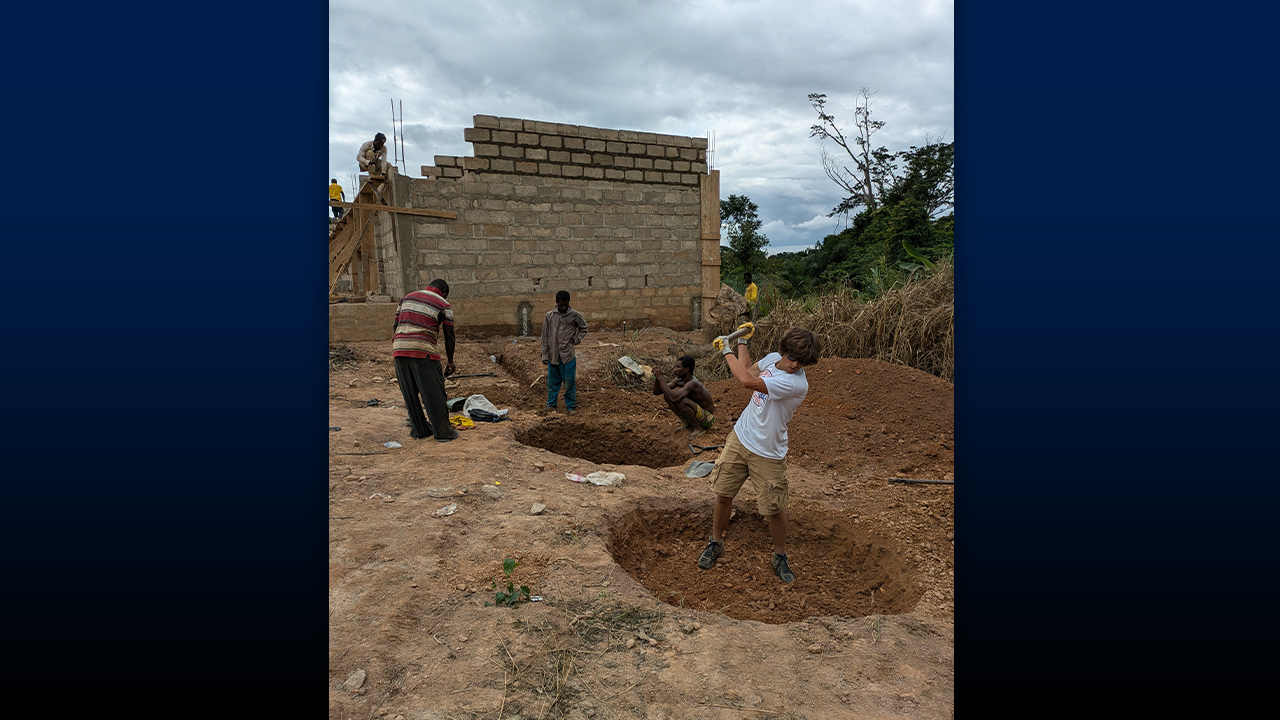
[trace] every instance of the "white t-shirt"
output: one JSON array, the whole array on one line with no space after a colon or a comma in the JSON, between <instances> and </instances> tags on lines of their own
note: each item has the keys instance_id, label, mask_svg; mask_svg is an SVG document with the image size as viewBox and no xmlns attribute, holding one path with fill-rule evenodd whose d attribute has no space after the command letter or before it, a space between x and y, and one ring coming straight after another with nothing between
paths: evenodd
<instances>
[{"instance_id":1,"label":"white t-shirt","mask_svg":"<svg viewBox=\"0 0 1280 720\"><path fill-rule=\"evenodd\" d=\"M783 357L777 352L766 355L757 364L761 371L760 376L768 390L767 394L756 391L734 426L738 438L748 450L763 457L775 459L784 459L788 449L787 426L795 411L807 395L808 385L804 369L800 368L793 374L777 369L776 364Z\"/></svg>"}]
</instances>

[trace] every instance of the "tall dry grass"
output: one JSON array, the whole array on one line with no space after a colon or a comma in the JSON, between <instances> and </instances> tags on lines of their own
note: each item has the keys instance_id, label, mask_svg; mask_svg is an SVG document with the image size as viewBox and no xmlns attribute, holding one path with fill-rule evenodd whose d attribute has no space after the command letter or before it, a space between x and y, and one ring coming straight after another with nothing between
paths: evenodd
<instances>
[{"instance_id":1,"label":"tall dry grass","mask_svg":"<svg viewBox=\"0 0 1280 720\"><path fill-rule=\"evenodd\" d=\"M821 342L823 357L870 358L916 368L954 382L954 268L949 260L937 264L936 270L925 277L884 293L872 302L862 303L854 290L846 288L829 294L797 300L780 300L767 317L760 319L752 342L754 355L775 351L783 334L792 327L803 327L815 333ZM719 334L726 334L738 325L740 320L721 320Z\"/></svg>"}]
</instances>

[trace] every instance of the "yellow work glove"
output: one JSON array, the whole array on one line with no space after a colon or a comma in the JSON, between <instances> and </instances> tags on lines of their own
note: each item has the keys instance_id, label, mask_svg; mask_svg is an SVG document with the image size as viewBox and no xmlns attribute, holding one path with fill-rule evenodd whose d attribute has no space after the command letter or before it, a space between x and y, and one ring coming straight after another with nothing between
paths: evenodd
<instances>
[{"instance_id":1,"label":"yellow work glove","mask_svg":"<svg viewBox=\"0 0 1280 720\"><path fill-rule=\"evenodd\" d=\"M749 332L742 336L741 335L741 339L749 339L753 336L754 332L754 324L750 322L746 322L740 325L739 325L737 329L740 330L744 328L749 328Z\"/></svg>"},{"instance_id":2,"label":"yellow work glove","mask_svg":"<svg viewBox=\"0 0 1280 720\"><path fill-rule=\"evenodd\" d=\"M733 352L733 349L728 347L727 342L727 336L718 336L713 342L713 347L714 347L723 354L728 354Z\"/></svg>"}]
</instances>

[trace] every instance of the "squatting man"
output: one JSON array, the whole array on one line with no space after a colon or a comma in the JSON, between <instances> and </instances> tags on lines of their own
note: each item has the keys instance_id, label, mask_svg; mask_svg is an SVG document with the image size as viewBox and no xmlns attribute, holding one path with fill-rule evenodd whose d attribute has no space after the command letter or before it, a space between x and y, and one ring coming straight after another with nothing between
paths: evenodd
<instances>
[{"instance_id":1,"label":"squatting man","mask_svg":"<svg viewBox=\"0 0 1280 720\"><path fill-rule=\"evenodd\" d=\"M386 175L388 166L385 142L385 134L378 132L372 141L367 141L360 146L357 156L359 167L362 172L367 172L372 176L382 177Z\"/></svg>"},{"instance_id":2,"label":"squatting man","mask_svg":"<svg viewBox=\"0 0 1280 720\"><path fill-rule=\"evenodd\" d=\"M713 426L715 407L711 396L704 384L693 375L695 360L690 356L682 356L678 361L674 371L676 376L670 381L665 381L662 368L654 367L653 395L663 395L668 408L679 417L682 423L682 431L691 431L690 440L699 437Z\"/></svg>"},{"instance_id":3,"label":"squatting man","mask_svg":"<svg viewBox=\"0 0 1280 720\"><path fill-rule=\"evenodd\" d=\"M710 569L724 552L723 542L731 514L733 499L749 477L756 492L758 512L767 518L773 546L772 564L776 575L785 583L794 582L795 576L789 566L786 550L787 526L786 509L789 493L785 459L788 448L787 426L795 411L807 395L808 385L805 368L818 363L820 348L816 336L804 328L792 328L783 335L777 352L769 353L756 364L751 364L748 343L749 334L739 339L736 354L724 335L715 339L715 343L733 375L741 386L754 392L730 433L709 477L715 499L713 505L712 534L698 561L699 568Z\"/></svg>"}]
</instances>

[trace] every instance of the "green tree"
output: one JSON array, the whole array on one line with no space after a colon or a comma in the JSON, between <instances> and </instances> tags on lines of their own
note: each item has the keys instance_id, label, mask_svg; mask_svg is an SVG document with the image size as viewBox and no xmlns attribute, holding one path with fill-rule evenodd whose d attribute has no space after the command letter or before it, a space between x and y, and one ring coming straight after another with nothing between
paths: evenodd
<instances>
[{"instance_id":1,"label":"green tree","mask_svg":"<svg viewBox=\"0 0 1280 720\"><path fill-rule=\"evenodd\" d=\"M954 209L954 144L925 136L925 146L892 153L885 147L874 148L871 140L873 135L885 125L884 121L872 119L871 99L874 93L863 87L855 107L854 133L852 137L846 135L826 106L826 95L817 93L809 94L808 99L821 121L810 128L810 136L822 140L822 160L825 173L847 194L828 216L843 215L847 217L860 207L873 214L883 206L913 198L923 204L929 217L935 218L945 211ZM835 153L828 152L828 141L840 150Z\"/></svg>"},{"instance_id":2,"label":"green tree","mask_svg":"<svg viewBox=\"0 0 1280 720\"><path fill-rule=\"evenodd\" d=\"M910 199L921 203L929 217L936 218L944 211L954 211L954 143L935 141L926 136L926 144L922 147L913 146L908 150L895 153L894 159L905 164L900 174L895 173L895 181L883 195L886 203Z\"/></svg>"},{"instance_id":3,"label":"green tree","mask_svg":"<svg viewBox=\"0 0 1280 720\"><path fill-rule=\"evenodd\" d=\"M728 237L731 250L743 270L753 271L763 266L766 258L764 251L769 242L766 236L758 232L762 224L758 217L758 206L745 195L730 195L727 200L722 200L720 206L721 223L722 229Z\"/></svg>"}]
</instances>

